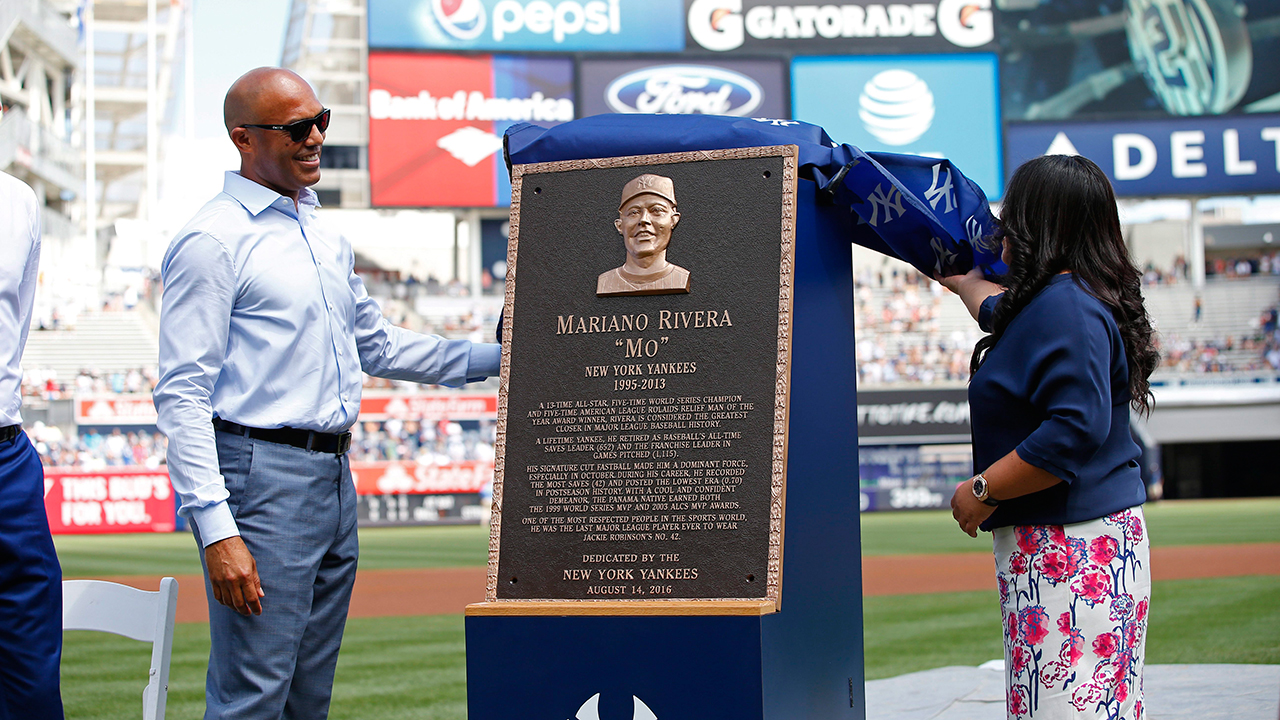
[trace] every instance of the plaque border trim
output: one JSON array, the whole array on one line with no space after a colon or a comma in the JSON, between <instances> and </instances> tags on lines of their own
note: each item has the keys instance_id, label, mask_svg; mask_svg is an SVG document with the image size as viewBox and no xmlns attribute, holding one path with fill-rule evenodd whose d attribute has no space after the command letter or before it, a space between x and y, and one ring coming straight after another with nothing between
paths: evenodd
<instances>
[{"instance_id":1,"label":"plaque border trim","mask_svg":"<svg viewBox=\"0 0 1280 720\"><path fill-rule=\"evenodd\" d=\"M496 427L495 460L485 602L468 606L468 614L485 615L613 615L642 614L709 615L766 614L780 610L788 443L792 323L798 155L798 145L776 145L571 160L512 165L511 172L512 195L510 208L507 262L503 307L503 333ZM777 340L770 502L770 528L765 598L666 598L623 600L562 599L500 599L496 596L503 499L511 344L516 328L513 319L523 176L568 171L722 160L737 160L780 156L783 161ZM632 608L651 608L647 611L627 611Z\"/></svg>"}]
</instances>

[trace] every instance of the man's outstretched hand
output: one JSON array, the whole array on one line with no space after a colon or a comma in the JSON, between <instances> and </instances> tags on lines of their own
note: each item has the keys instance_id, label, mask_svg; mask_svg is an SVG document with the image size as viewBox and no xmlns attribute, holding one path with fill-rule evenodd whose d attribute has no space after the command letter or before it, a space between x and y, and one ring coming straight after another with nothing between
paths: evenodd
<instances>
[{"instance_id":1,"label":"man's outstretched hand","mask_svg":"<svg viewBox=\"0 0 1280 720\"><path fill-rule=\"evenodd\" d=\"M243 615L260 615L262 611L261 598L265 597L256 568L256 562L240 536L233 536L209 545L205 549L206 563L215 599L221 604L232 608Z\"/></svg>"}]
</instances>

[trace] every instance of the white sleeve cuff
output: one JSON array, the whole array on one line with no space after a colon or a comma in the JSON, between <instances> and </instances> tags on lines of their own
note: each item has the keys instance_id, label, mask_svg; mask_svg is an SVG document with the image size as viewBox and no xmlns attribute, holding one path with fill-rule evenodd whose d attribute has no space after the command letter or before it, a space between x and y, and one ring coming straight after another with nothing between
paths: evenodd
<instances>
[{"instance_id":1,"label":"white sleeve cuff","mask_svg":"<svg viewBox=\"0 0 1280 720\"><path fill-rule=\"evenodd\" d=\"M496 376L500 373L501 359L501 345L488 343L471 343L467 373L467 381L472 382L484 379L488 377Z\"/></svg>"},{"instance_id":2,"label":"white sleeve cuff","mask_svg":"<svg viewBox=\"0 0 1280 720\"><path fill-rule=\"evenodd\" d=\"M228 538L240 535L236 523L226 502L223 501L199 508L192 508L191 513L191 519L196 525L200 534L200 539L204 547Z\"/></svg>"}]
</instances>

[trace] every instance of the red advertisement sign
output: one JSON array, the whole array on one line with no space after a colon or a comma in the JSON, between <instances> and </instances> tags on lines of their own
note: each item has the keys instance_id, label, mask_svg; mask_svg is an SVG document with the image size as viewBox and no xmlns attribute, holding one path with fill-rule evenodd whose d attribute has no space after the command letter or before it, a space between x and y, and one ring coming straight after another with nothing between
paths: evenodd
<instances>
[{"instance_id":1,"label":"red advertisement sign","mask_svg":"<svg viewBox=\"0 0 1280 720\"><path fill-rule=\"evenodd\" d=\"M360 419L365 420L382 421L393 418L405 420L476 420L497 418L497 394L419 393L415 394L367 392L362 395ZM78 398L75 402L76 424L105 426L154 425L158 418L150 395L112 395Z\"/></svg>"},{"instance_id":2,"label":"red advertisement sign","mask_svg":"<svg viewBox=\"0 0 1280 720\"><path fill-rule=\"evenodd\" d=\"M483 485L493 478L494 464L490 461L465 461L444 465L426 465L411 461L399 462L351 462L351 471L359 495L478 493Z\"/></svg>"},{"instance_id":3,"label":"red advertisement sign","mask_svg":"<svg viewBox=\"0 0 1280 720\"><path fill-rule=\"evenodd\" d=\"M530 122L548 126L574 119L572 60L565 58L390 52L370 52L368 60L369 86L369 166L372 204L376 207L468 207L506 205L511 190L502 158L503 132L515 122Z\"/></svg>"},{"instance_id":4,"label":"red advertisement sign","mask_svg":"<svg viewBox=\"0 0 1280 720\"><path fill-rule=\"evenodd\" d=\"M77 425L154 425L157 420L157 413L150 394L131 394L127 395L110 395L90 397L78 397L75 401L75 414Z\"/></svg>"},{"instance_id":5,"label":"red advertisement sign","mask_svg":"<svg viewBox=\"0 0 1280 720\"><path fill-rule=\"evenodd\" d=\"M393 418L419 420L468 420L495 419L497 412L497 396L493 394L381 394L367 393L362 396L360 419L379 421Z\"/></svg>"},{"instance_id":6,"label":"red advertisement sign","mask_svg":"<svg viewBox=\"0 0 1280 720\"><path fill-rule=\"evenodd\" d=\"M105 472L45 468L45 505L51 531L55 534L170 532L175 530L175 503L167 469L161 468L115 468ZM493 461L465 461L444 465L428 465L406 460L402 462L353 462L350 469L359 495L372 495L477 493L494 475Z\"/></svg>"},{"instance_id":7,"label":"red advertisement sign","mask_svg":"<svg viewBox=\"0 0 1280 720\"><path fill-rule=\"evenodd\" d=\"M45 468L45 504L51 531L55 534L170 532L175 530L175 504L167 470L162 468L114 468L107 472L98 472Z\"/></svg>"}]
</instances>

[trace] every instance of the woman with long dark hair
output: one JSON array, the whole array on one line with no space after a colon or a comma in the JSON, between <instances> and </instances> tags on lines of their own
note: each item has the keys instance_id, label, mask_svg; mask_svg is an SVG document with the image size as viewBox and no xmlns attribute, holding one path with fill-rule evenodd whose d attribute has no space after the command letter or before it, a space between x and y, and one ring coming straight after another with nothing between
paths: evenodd
<instances>
[{"instance_id":1,"label":"woman with long dark hair","mask_svg":"<svg viewBox=\"0 0 1280 720\"><path fill-rule=\"evenodd\" d=\"M1149 546L1141 509L1146 497L1138 463L1140 452L1129 432L1129 406L1148 413L1151 401L1148 379L1159 360L1140 290L1140 275L1124 245L1112 186L1100 168L1083 157L1055 155L1037 158L1019 167L1008 184L999 222L1004 262L1009 268L1002 287L984 279L982 271L937 279L959 296L988 335L977 343L971 362L970 399L975 476L957 487L951 503L959 527L974 538L979 529L993 532L1004 632L1008 718L1099 718L1136 720L1142 716L1142 669L1150 591Z\"/></svg>"}]
</instances>

